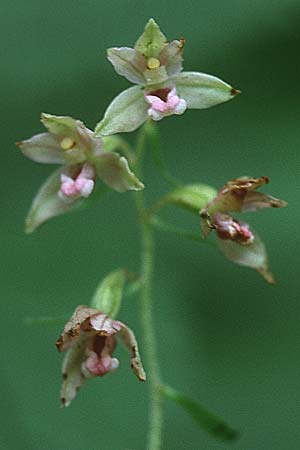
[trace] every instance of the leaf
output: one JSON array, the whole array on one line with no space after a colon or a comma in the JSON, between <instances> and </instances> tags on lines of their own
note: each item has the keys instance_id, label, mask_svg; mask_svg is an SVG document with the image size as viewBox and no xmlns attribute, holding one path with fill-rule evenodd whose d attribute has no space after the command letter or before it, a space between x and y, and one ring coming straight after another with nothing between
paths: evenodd
<instances>
[{"instance_id":1,"label":"leaf","mask_svg":"<svg viewBox=\"0 0 300 450\"><path fill-rule=\"evenodd\" d=\"M207 205L207 203L215 197L217 191L213 188L207 185L201 184L191 184L189 185L181 186L172 191L162 198L161 203L165 204L168 203L172 203L185 209L198 213L200 209L201 209Z\"/></svg>"},{"instance_id":2,"label":"leaf","mask_svg":"<svg viewBox=\"0 0 300 450\"><path fill-rule=\"evenodd\" d=\"M183 72L173 78L176 85L176 89L179 96L187 101L188 108L201 109L205 109L232 99L239 93L228 84L216 77L202 73L196 72Z\"/></svg>"},{"instance_id":3,"label":"leaf","mask_svg":"<svg viewBox=\"0 0 300 450\"><path fill-rule=\"evenodd\" d=\"M56 216L61 215L70 211L80 203L80 199L74 201L70 203L64 202L58 195L61 183L61 175L62 169L58 169L51 175L41 187L34 199L26 219L26 226L25 230L27 234L32 232L43 223Z\"/></svg>"},{"instance_id":4,"label":"leaf","mask_svg":"<svg viewBox=\"0 0 300 450\"><path fill-rule=\"evenodd\" d=\"M130 169L127 161L125 157L121 156L117 153L103 152L97 159L96 164L96 168L97 176L101 179L110 187L115 190L119 192L123 192L129 190L133 190L137 191L143 189L144 187L143 183L138 179Z\"/></svg>"},{"instance_id":5,"label":"leaf","mask_svg":"<svg viewBox=\"0 0 300 450\"><path fill-rule=\"evenodd\" d=\"M133 83L140 84L144 84L145 80L143 74L146 69L146 62L144 57L138 52L134 49L127 47L121 47L119 48L115 47L107 50L107 55L108 59L114 67L114 68L119 75L123 76Z\"/></svg>"},{"instance_id":6,"label":"leaf","mask_svg":"<svg viewBox=\"0 0 300 450\"><path fill-rule=\"evenodd\" d=\"M119 269L112 272L105 277L100 283L97 288L95 292L91 303L92 307L104 313L113 318L116 317L121 306L122 298L124 289L125 281L125 273L123 269Z\"/></svg>"},{"instance_id":7,"label":"leaf","mask_svg":"<svg viewBox=\"0 0 300 450\"><path fill-rule=\"evenodd\" d=\"M169 386L162 386L162 394L168 399L173 401L190 415L202 429L214 437L223 441L230 441L236 439L238 435L236 431L229 426L225 421L208 410L197 401L174 389Z\"/></svg>"},{"instance_id":8,"label":"leaf","mask_svg":"<svg viewBox=\"0 0 300 450\"><path fill-rule=\"evenodd\" d=\"M157 23L151 18L146 25L144 31L137 41L135 45L135 49L142 54L148 58L153 57L158 57L161 51L164 47L167 41L166 37L164 35L161 31Z\"/></svg>"},{"instance_id":9,"label":"leaf","mask_svg":"<svg viewBox=\"0 0 300 450\"><path fill-rule=\"evenodd\" d=\"M133 131L145 122L148 116L148 105L144 98L143 91L140 86L134 86L122 92L111 102L106 111L103 118L96 127L95 132L95 136L99 137L116 133Z\"/></svg>"},{"instance_id":10,"label":"leaf","mask_svg":"<svg viewBox=\"0 0 300 450\"><path fill-rule=\"evenodd\" d=\"M241 245L231 240L227 240L217 239L218 246L223 254L231 261L239 265L245 266L257 270L263 277L267 282L271 284L275 284L275 280L272 273L270 271L268 265L268 259L266 249L264 244L259 237L255 233L255 238L253 243L249 245Z\"/></svg>"},{"instance_id":11,"label":"leaf","mask_svg":"<svg viewBox=\"0 0 300 450\"><path fill-rule=\"evenodd\" d=\"M49 133L41 133L27 140L19 142L16 144L21 150L24 155L30 159L34 161L39 163L60 164L64 164L64 155L57 138Z\"/></svg>"}]
</instances>

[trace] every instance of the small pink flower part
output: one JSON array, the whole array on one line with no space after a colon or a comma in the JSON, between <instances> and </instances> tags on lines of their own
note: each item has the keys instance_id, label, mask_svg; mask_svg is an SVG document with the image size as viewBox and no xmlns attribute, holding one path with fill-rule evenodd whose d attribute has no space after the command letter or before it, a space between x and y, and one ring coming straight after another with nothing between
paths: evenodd
<instances>
[{"instance_id":1,"label":"small pink flower part","mask_svg":"<svg viewBox=\"0 0 300 450\"><path fill-rule=\"evenodd\" d=\"M247 245L251 244L254 240L254 236L250 229L249 230L249 225L243 222L240 222L232 218L231 216L223 214L215 214L213 217L212 227L216 229L217 234L219 238L225 240L229 239L238 243L242 245Z\"/></svg>"},{"instance_id":2,"label":"small pink flower part","mask_svg":"<svg viewBox=\"0 0 300 450\"><path fill-rule=\"evenodd\" d=\"M102 376L109 372L113 371L117 369L119 365L119 362L117 358L111 358L110 356L99 358L99 356L94 352L90 352L90 354L88 358L85 363L85 366L93 376Z\"/></svg>"},{"instance_id":3,"label":"small pink flower part","mask_svg":"<svg viewBox=\"0 0 300 450\"><path fill-rule=\"evenodd\" d=\"M86 198L91 194L94 188L96 175L95 170L91 165L86 163L82 167L79 173L75 173L75 177L70 176L64 173L61 174L61 185L59 193L60 198L66 201L71 201L78 198L82 197Z\"/></svg>"},{"instance_id":4,"label":"small pink flower part","mask_svg":"<svg viewBox=\"0 0 300 450\"><path fill-rule=\"evenodd\" d=\"M87 349L87 353L88 357L83 364L82 370L85 371L86 368L92 376L102 376L109 372L116 370L119 366L119 362L117 358L112 358L112 354L116 346L116 339L112 336L97 336L92 340L93 349Z\"/></svg>"},{"instance_id":5,"label":"small pink flower part","mask_svg":"<svg viewBox=\"0 0 300 450\"><path fill-rule=\"evenodd\" d=\"M180 98L176 93L176 88L171 89L165 88L150 93L145 95L145 99L151 106L148 110L148 114L152 119L156 121L160 120L164 117L170 115L175 114L179 115L184 113L187 107L187 104L185 100Z\"/></svg>"}]
</instances>

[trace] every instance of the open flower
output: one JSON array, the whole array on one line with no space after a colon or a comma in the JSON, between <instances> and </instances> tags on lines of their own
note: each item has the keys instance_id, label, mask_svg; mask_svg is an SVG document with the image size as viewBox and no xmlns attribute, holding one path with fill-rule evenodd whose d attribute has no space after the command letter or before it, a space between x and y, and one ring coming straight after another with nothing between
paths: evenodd
<instances>
[{"instance_id":1,"label":"open flower","mask_svg":"<svg viewBox=\"0 0 300 450\"><path fill-rule=\"evenodd\" d=\"M176 40L169 42L153 19L150 19L143 33L137 41L134 48L124 47L116 47L108 49L107 54L109 60L114 67L117 73L126 78L131 82L137 85L122 92L114 99L107 109L103 118L97 126L95 131L96 135L107 135L119 132L128 132L137 129L149 116L154 120L159 120L166 116L174 114L181 114L188 108L204 109L225 102L236 96L239 92L223 81L213 76L197 72L182 72L184 39Z\"/></svg>"},{"instance_id":2,"label":"open flower","mask_svg":"<svg viewBox=\"0 0 300 450\"><path fill-rule=\"evenodd\" d=\"M272 207L277 208L287 206L286 202L260 192L256 192L257 188L269 182L267 177L256 178L242 177L241 178L230 180L205 207L200 212L203 235L205 239L211 230L215 229L218 237L218 243L221 250L228 259L238 264L254 268L264 277L267 282L274 283L274 278L268 267L267 255L264 245L257 235L250 228L248 224L235 219L228 214L230 212L242 212L255 211L259 209Z\"/></svg>"},{"instance_id":3,"label":"open flower","mask_svg":"<svg viewBox=\"0 0 300 450\"><path fill-rule=\"evenodd\" d=\"M130 328L123 323L112 319L107 315L93 308L86 306L78 306L71 318L65 326L62 334L55 344L60 352L67 351L62 368L63 381L61 391L61 401L63 406L68 406L75 397L81 385L88 379L98 376L102 377L108 373L116 370L119 366L119 362L117 358L113 357L113 353L117 344L117 339L119 339L129 351L131 367L134 373L140 381L146 381L146 376L141 361L135 336Z\"/></svg>"},{"instance_id":4,"label":"open flower","mask_svg":"<svg viewBox=\"0 0 300 450\"><path fill-rule=\"evenodd\" d=\"M80 199L88 197L93 192L97 178L101 180L107 185L116 191L139 190L145 187L130 170L126 159L117 153L106 150L102 139L94 137L92 131L85 127L83 123L70 117L42 114L42 121L49 132L39 134L17 144L21 149L24 155L36 162L62 165L42 186L34 200L26 221L26 232L32 232L41 224L50 218L69 211L77 205Z\"/></svg>"}]
</instances>

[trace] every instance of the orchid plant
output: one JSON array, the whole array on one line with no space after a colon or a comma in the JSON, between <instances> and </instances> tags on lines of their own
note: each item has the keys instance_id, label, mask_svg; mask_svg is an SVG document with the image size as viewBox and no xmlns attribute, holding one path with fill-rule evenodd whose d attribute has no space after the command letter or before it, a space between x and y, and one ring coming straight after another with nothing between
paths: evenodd
<instances>
[{"instance_id":1,"label":"orchid plant","mask_svg":"<svg viewBox=\"0 0 300 450\"><path fill-rule=\"evenodd\" d=\"M129 350L131 367L138 380L149 383L149 428L146 446L147 450L158 450L162 449L163 398L167 398L181 407L194 418L198 425L215 437L224 440L235 439L236 433L230 426L195 400L164 382L160 374L152 307L152 284L154 265L154 229L171 232L198 241L205 240L213 229L216 233L218 246L227 258L235 263L255 269L270 283L274 283L274 277L269 268L265 246L248 224L232 217L229 213L253 211L264 208L286 206L286 202L255 190L269 182L266 176L258 178L242 177L229 181L218 192L214 187L198 183L185 185L174 181L160 159L157 168L174 187L151 206L146 207L143 190L145 185L140 180L146 145L156 145L158 135L156 122L170 115L182 115L186 109L205 109L235 98L239 91L217 77L197 72L182 72L184 39L168 41L154 20L150 19L134 47L115 47L108 49L107 56L117 73L136 85L123 91L113 99L93 132L80 121L67 116L58 116L42 113L41 120L47 131L17 143L23 154L34 162L60 165L41 187L33 201L26 220L26 230L29 234L51 218L71 211L97 194L96 184L103 183L110 189L120 192L133 190L141 234L141 267L136 276L124 269L117 269L101 280L89 305L78 305L56 343L58 350L65 353L62 370L61 404L66 407L74 400L82 384L90 379L103 376L118 369L119 361L113 355L118 340ZM141 296L142 350L145 361L144 369L134 332L117 318L123 299L131 291ZM197 235L163 220L160 213L167 205L184 208L199 215L201 226ZM140 126L136 148L132 148L120 133L135 131Z\"/></svg>"}]
</instances>

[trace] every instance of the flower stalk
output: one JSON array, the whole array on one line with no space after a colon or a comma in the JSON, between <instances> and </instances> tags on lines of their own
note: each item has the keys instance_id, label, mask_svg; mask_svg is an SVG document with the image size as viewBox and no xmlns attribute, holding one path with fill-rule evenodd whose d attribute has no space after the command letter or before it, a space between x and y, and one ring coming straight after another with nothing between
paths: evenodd
<instances>
[{"instance_id":1,"label":"flower stalk","mask_svg":"<svg viewBox=\"0 0 300 450\"><path fill-rule=\"evenodd\" d=\"M140 231L141 247L141 279L142 281L140 294L141 296L141 304L140 315L144 341L143 350L146 360L147 374L147 378L149 389L149 423L146 450L160 450L162 441L163 418L162 403L160 372L158 359L156 338L154 326L152 294L152 285L154 265L154 256L155 250L154 235L148 214L146 212L144 194L140 192L135 194L135 201ZM145 143L145 130L143 127L139 136L136 152L139 157L138 162L139 168L135 168L140 172L142 167L142 159Z\"/></svg>"}]
</instances>

